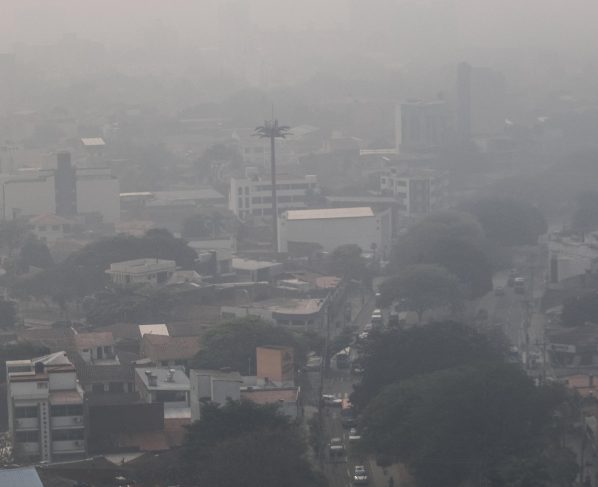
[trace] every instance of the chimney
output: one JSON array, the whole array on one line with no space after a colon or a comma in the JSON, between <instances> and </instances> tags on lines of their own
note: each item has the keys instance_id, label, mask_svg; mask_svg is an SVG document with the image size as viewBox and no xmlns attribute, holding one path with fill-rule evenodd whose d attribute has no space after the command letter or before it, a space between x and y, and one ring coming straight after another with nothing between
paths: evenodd
<instances>
[{"instance_id":1,"label":"chimney","mask_svg":"<svg viewBox=\"0 0 598 487\"><path fill-rule=\"evenodd\" d=\"M168 376L167 378L167 382L171 382L170 383L174 382L174 377L176 370L172 368L170 369L169 370Z\"/></svg>"},{"instance_id":2,"label":"chimney","mask_svg":"<svg viewBox=\"0 0 598 487\"><path fill-rule=\"evenodd\" d=\"M150 370L146 370L145 373L146 376L148 381L148 385L151 387L156 387L157 385L157 376L153 375L151 371Z\"/></svg>"}]
</instances>

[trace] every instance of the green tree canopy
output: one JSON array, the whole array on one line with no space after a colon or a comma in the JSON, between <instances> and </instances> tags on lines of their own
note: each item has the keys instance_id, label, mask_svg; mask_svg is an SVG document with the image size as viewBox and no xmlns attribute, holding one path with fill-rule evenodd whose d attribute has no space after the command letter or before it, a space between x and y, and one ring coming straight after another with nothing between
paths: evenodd
<instances>
[{"instance_id":1,"label":"green tree canopy","mask_svg":"<svg viewBox=\"0 0 598 487\"><path fill-rule=\"evenodd\" d=\"M536 245L538 237L547 232L547 224L541 212L527 202L508 198L481 198L463 205L463 209L474 215L482 227L488 240L507 246L520 245Z\"/></svg>"},{"instance_id":2,"label":"green tree canopy","mask_svg":"<svg viewBox=\"0 0 598 487\"><path fill-rule=\"evenodd\" d=\"M362 254L362 250L358 245L352 244L346 244L338 247L332 251L328 258L328 267L330 272L334 275L351 279L362 281L368 276L369 272L367 268L366 261Z\"/></svg>"},{"instance_id":3,"label":"green tree canopy","mask_svg":"<svg viewBox=\"0 0 598 487\"><path fill-rule=\"evenodd\" d=\"M215 208L201 208L198 213L185 219L182 225L182 236L186 239L190 240L195 239L218 238L224 235L230 235L234 234L238 223L231 211L213 207Z\"/></svg>"},{"instance_id":4,"label":"green tree canopy","mask_svg":"<svg viewBox=\"0 0 598 487\"><path fill-rule=\"evenodd\" d=\"M0 299L0 328L6 329L14 327L17 319L17 309L16 304L13 300Z\"/></svg>"},{"instance_id":5,"label":"green tree canopy","mask_svg":"<svg viewBox=\"0 0 598 487\"><path fill-rule=\"evenodd\" d=\"M206 404L202 407L200 420L189 427L182 449L182 472L188 484L190 479L198 485L209 485L215 487L227 487L241 485L248 487L279 487L282 481L286 487L314 487L326 485L321 476L314 472L306 458L306 446L298 426L292 423L279 412L276 405L260 405L247 401L236 402L230 401L221 408L214 404Z\"/></svg>"},{"instance_id":6,"label":"green tree canopy","mask_svg":"<svg viewBox=\"0 0 598 487\"><path fill-rule=\"evenodd\" d=\"M583 235L584 234L594 230L598 229L598 191L593 190L591 191L585 191L579 194L575 211L572 217L571 226L573 230Z\"/></svg>"},{"instance_id":7,"label":"green tree canopy","mask_svg":"<svg viewBox=\"0 0 598 487\"><path fill-rule=\"evenodd\" d=\"M574 297L565 300L561 316L561 321L565 327L572 327L581 326L589 322L589 323L598 324L598 292L591 292L593 293Z\"/></svg>"},{"instance_id":8,"label":"green tree canopy","mask_svg":"<svg viewBox=\"0 0 598 487\"><path fill-rule=\"evenodd\" d=\"M18 265L22 270L27 271L31 266L43 269L51 268L54 264L54 261L46 244L42 241L32 236L26 240L20 250L18 261Z\"/></svg>"},{"instance_id":9,"label":"green tree canopy","mask_svg":"<svg viewBox=\"0 0 598 487\"><path fill-rule=\"evenodd\" d=\"M492 289L492 258L489 245L484 236L482 228L471 215L452 211L434 213L409 228L394 248L391 262L393 270L398 274L405 266L417 264L434 264L442 266L457 277L465 287L469 296L478 297L486 293Z\"/></svg>"},{"instance_id":10,"label":"green tree canopy","mask_svg":"<svg viewBox=\"0 0 598 487\"><path fill-rule=\"evenodd\" d=\"M444 323L435 323L404 330L391 330L378 334L372 334L370 339L365 344L361 362L364 369L364 374L360 383L355 385L352 401L361 409L386 386L415 376L462 365L473 365L502 359L503 351L485 336L465 325L454 322Z\"/></svg>"},{"instance_id":11,"label":"green tree canopy","mask_svg":"<svg viewBox=\"0 0 598 487\"><path fill-rule=\"evenodd\" d=\"M391 456L395 459L406 463L418 484L423 487L443 485L450 487L458 487L469 481L489 481L491 485L504 485L499 479L503 466L517 459L526 458L545 445L547 433L552 423L552 412L564 397L553 389L537 388L520 368L501 363L459 367L417 376L388 387L371 402L364 413L364 443L370 451Z\"/></svg>"},{"instance_id":12,"label":"green tree canopy","mask_svg":"<svg viewBox=\"0 0 598 487\"><path fill-rule=\"evenodd\" d=\"M230 368L239 372L243 375L251 375L255 373L256 363L256 347L270 345L289 346L293 347L295 352L295 361L297 366L301 365L306 353L306 341L301 337L283 327L279 327L256 317L244 317L219 325L208 332L203 339L203 347L194 360L194 367L215 369Z\"/></svg>"},{"instance_id":13,"label":"green tree canopy","mask_svg":"<svg viewBox=\"0 0 598 487\"><path fill-rule=\"evenodd\" d=\"M397 299L406 300L408 307L417 312L420 322L425 311L441 307L448 306L455 310L462 305L463 297L460 283L458 279L444 268L436 265L420 264L406 267L399 275L384 282L380 289L381 293L380 302L381 306L387 306Z\"/></svg>"}]
</instances>

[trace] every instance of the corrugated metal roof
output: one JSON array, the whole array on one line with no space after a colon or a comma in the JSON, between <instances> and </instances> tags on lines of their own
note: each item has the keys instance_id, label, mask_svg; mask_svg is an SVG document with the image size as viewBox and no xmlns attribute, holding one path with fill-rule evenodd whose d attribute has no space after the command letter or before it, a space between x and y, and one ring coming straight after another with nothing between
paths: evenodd
<instances>
[{"instance_id":1,"label":"corrugated metal roof","mask_svg":"<svg viewBox=\"0 0 598 487\"><path fill-rule=\"evenodd\" d=\"M324 219L351 218L371 217L375 215L370 207L356 207L354 208L332 208L320 209L298 210L291 210L287 212L287 219L290 221L301 220Z\"/></svg>"},{"instance_id":2,"label":"corrugated metal roof","mask_svg":"<svg viewBox=\"0 0 598 487\"><path fill-rule=\"evenodd\" d=\"M44 487L34 467L24 467L26 468L4 469L0 469L0 485L8 487L14 486L15 487L19 486L26 487Z\"/></svg>"},{"instance_id":3,"label":"corrugated metal roof","mask_svg":"<svg viewBox=\"0 0 598 487\"><path fill-rule=\"evenodd\" d=\"M139 331L142 338L146 334L150 334L168 336L169 332L166 324L145 324L143 325L139 325Z\"/></svg>"},{"instance_id":4,"label":"corrugated metal roof","mask_svg":"<svg viewBox=\"0 0 598 487\"><path fill-rule=\"evenodd\" d=\"M100 146L104 146L105 144L104 140L100 137L96 137L92 138L81 138L81 141L83 145L87 147Z\"/></svg>"}]
</instances>

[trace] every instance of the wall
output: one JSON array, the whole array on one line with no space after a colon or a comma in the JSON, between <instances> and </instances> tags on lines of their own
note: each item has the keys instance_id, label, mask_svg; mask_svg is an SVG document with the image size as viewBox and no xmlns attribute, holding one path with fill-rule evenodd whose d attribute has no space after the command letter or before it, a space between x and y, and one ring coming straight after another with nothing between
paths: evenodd
<instances>
[{"instance_id":1,"label":"wall","mask_svg":"<svg viewBox=\"0 0 598 487\"><path fill-rule=\"evenodd\" d=\"M65 390L74 390L76 387L76 374L73 370L73 372L63 372L59 373L55 372L49 374L50 386L50 391Z\"/></svg>"},{"instance_id":2,"label":"wall","mask_svg":"<svg viewBox=\"0 0 598 487\"><path fill-rule=\"evenodd\" d=\"M284 252L288 251L288 241L319 243L325 251L331 251L342 244L356 244L365 252L369 252L373 243L380 249L382 245L381 231L375 217L345 218L318 220L295 220L289 221L282 217L279 224L279 251Z\"/></svg>"},{"instance_id":3,"label":"wall","mask_svg":"<svg viewBox=\"0 0 598 487\"><path fill-rule=\"evenodd\" d=\"M236 401L240 399L240 390L241 382L236 380L212 378L212 401L224 405L229 398Z\"/></svg>"},{"instance_id":4,"label":"wall","mask_svg":"<svg viewBox=\"0 0 598 487\"><path fill-rule=\"evenodd\" d=\"M2 200L5 204L5 215L7 219L12 219L17 215L24 215L28 216L49 213L56 213L55 201L54 178L51 174L47 176L14 178L9 177L0 179L0 190L4 192Z\"/></svg>"}]
</instances>

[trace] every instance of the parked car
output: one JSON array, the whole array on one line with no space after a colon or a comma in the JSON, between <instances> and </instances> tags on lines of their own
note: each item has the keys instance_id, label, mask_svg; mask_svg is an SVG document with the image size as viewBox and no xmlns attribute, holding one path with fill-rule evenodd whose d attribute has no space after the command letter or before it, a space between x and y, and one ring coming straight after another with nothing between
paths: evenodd
<instances>
[{"instance_id":1,"label":"parked car","mask_svg":"<svg viewBox=\"0 0 598 487\"><path fill-rule=\"evenodd\" d=\"M379 309L375 309L371 316L371 323L374 325L382 325L383 323L383 318L382 311Z\"/></svg>"},{"instance_id":2,"label":"parked car","mask_svg":"<svg viewBox=\"0 0 598 487\"><path fill-rule=\"evenodd\" d=\"M340 407L342 406L342 399L335 396L336 395L329 394L326 394L322 395L322 401L325 406Z\"/></svg>"},{"instance_id":3,"label":"parked car","mask_svg":"<svg viewBox=\"0 0 598 487\"><path fill-rule=\"evenodd\" d=\"M345 452L345 448L341 438L332 438L329 445L329 452L330 456L342 456Z\"/></svg>"},{"instance_id":4,"label":"parked car","mask_svg":"<svg viewBox=\"0 0 598 487\"><path fill-rule=\"evenodd\" d=\"M349 434L348 439L349 437L349 442L353 442L357 441L361 439L361 436L356 428L351 428L349 432Z\"/></svg>"},{"instance_id":5,"label":"parked car","mask_svg":"<svg viewBox=\"0 0 598 487\"><path fill-rule=\"evenodd\" d=\"M359 465L355 466L354 470L353 481L354 485L364 485L368 483L368 476L366 471L365 466Z\"/></svg>"}]
</instances>

